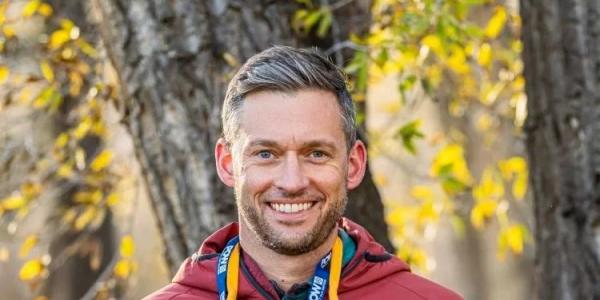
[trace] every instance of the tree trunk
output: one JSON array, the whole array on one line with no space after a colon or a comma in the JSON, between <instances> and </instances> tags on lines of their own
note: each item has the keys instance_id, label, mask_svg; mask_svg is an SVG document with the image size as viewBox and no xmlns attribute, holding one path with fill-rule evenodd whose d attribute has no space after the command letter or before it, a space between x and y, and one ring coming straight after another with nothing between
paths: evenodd
<instances>
[{"instance_id":1,"label":"tree trunk","mask_svg":"<svg viewBox=\"0 0 600 300\"><path fill-rule=\"evenodd\" d=\"M126 114L124 121L131 133L166 250L166 260L171 270L175 271L179 263L196 250L203 239L219 227L237 217L232 191L221 184L216 174L213 155L213 146L221 133L220 110L227 83L240 64L254 54L272 45L281 44L306 47L315 44L314 36L300 37L291 30L290 19L299 4L295 1L238 1L96 0L101 16L101 32L111 60L119 76ZM369 180L351 197L349 211L387 246L391 248L383 215L380 197L372 182ZM368 25L368 3L357 2L334 11L339 23L332 27L339 35L318 40L321 46L347 39L348 31L358 25L364 33ZM362 216L358 211L370 212ZM353 22L358 18L363 22Z\"/></svg>"},{"instance_id":2,"label":"tree trunk","mask_svg":"<svg viewBox=\"0 0 600 300\"><path fill-rule=\"evenodd\" d=\"M535 201L536 279L539 299L600 299L600 1L582 1L578 0L556 1L521 0L521 13L523 21L524 62L525 66L526 90L528 98L527 141L530 160L532 184Z\"/></svg>"}]
</instances>

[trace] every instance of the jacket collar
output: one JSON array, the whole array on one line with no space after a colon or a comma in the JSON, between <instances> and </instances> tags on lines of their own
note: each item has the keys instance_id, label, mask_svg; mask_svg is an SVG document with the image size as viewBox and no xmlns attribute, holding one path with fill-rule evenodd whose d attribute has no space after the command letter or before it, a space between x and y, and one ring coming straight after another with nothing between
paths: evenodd
<instances>
[{"instance_id":1,"label":"jacket collar","mask_svg":"<svg viewBox=\"0 0 600 300\"><path fill-rule=\"evenodd\" d=\"M341 293L355 289L374 281L379 280L397 272L409 271L408 265L385 251L383 246L375 242L371 235L361 226L343 217L337 225L346 231L356 244L356 253L352 259L344 268L342 272L342 279L338 292ZM184 262L175 276L173 282L208 291L216 291L216 273L215 275L217 257L228 241L239 233L238 223L231 223L218 230L206 239L198 252ZM238 296L244 298L277 298L276 291L254 261L247 255L243 255L243 261L247 268L246 271L252 275L245 274L239 277ZM240 268L243 274L244 268Z\"/></svg>"}]
</instances>

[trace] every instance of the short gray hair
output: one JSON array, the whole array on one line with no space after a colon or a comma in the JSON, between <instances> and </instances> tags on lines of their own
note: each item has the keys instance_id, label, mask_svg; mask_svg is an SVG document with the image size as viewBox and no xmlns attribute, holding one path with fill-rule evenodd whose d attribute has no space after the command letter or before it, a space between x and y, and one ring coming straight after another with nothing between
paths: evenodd
<instances>
[{"instance_id":1,"label":"short gray hair","mask_svg":"<svg viewBox=\"0 0 600 300\"><path fill-rule=\"evenodd\" d=\"M224 137L227 143L232 143L237 136L240 122L239 117L244 97L253 92L266 91L295 92L301 89L312 88L329 91L336 95L341 112L342 126L345 136L348 151L352 147L356 140L355 112L354 105L346 85L345 76L341 70L316 50L310 49L301 49L285 46L274 46L251 57L234 76L229 84L225 98L221 115Z\"/></svg>"}]
</instances>

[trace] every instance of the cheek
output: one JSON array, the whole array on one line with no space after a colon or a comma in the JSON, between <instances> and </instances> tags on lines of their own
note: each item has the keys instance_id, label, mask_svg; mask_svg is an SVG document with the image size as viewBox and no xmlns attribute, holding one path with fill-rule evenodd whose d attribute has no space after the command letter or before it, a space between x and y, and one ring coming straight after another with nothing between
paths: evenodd
<instances>
[{"instance_id":1,"label":"cheek","mask_svg":"<svg viewBox=\"0 0 600 300\"><path fill-rule=\"evenodd\" d=\"M272 182L272 178L270 178L270 174L273 174L273 172L267 172L261 168L254 166L243 166L240 173L244 176L236 176L236 185L240 191L254 199L256 194L260 194L268 190Z\"/></svg>"},{"instance_id":2,"label":"cheek","mask_svg":"<svg viewBox=\"0 0 600 300\"><path fill-rule=\"evenodd\" d=\"M339 194L341 190L345 189L346 182L346 178L345 174L344 169L336 166L321 166L315 170L312 170L310 176L314 185L315 185L321 190L331 196Z\"/></svg>"}]
</instances>

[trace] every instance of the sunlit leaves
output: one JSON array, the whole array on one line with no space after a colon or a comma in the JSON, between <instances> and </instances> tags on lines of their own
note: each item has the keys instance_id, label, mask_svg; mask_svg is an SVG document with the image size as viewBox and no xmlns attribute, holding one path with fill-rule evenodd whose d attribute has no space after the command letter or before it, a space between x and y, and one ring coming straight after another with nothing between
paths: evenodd
<instances>
[{"instance_id":1,"label":"sunlit leaves","mask_svg":"<svg viewBox=\"0 0 600 300\"><path fill-rule=\"evenodd\" d=\"M127 258L131 258L133 255L135 251L135 244L133 239L131 235L125 235L121 240L120 249L120 253L122 257Z\"/></svg>"},{"instance_id":2,"label":"sunlit leaves","mask_svg":"<svg viewBox=\"0 0 600 300\"><path fill-rule=\"evenodd\" d=\"M27 203L27 201L24 197L19 194L15 195L13 195L8 197L1 200L0 201L0 207L5 211L12 210L16 210L24 207Z\"/></svg>"},{"instance_id":3,"label":"sunlit leaves","mask_svg":"<svg viewBox=\"0 0 600 300\"><path fill-rule=\"evenodd\" d=\"M135 250L135 244L133 238L129 235L125 235L121 240L119 248L121 258L116 264L113 269L113 273L119 278L123 279L127 279L131 274L133 272L137 269L137 265L132 258L134 254Z\"/></svg>"},{"instance_id":4,"label":"sunlit leaves","mask_svg":"<svg viewBox=\"0 0 600 300\"><path fill-rule=\"evenodd\" d=\"M528 169L526 161L523 157L513 157L499 162L498 161L498 166L504 179L507 181L512 181L512 194L515 199L519 200L523 199L526 193L528 184Z\"/></svg>"},{"instance_id":5,"label":"sunlit leaves","mask_svg":"<svg viewBox=\"0 0 600 300\"><path fill-rule=\"evenodd\" d=\"M7 80L10 73L10 71L8 67L4 65L0 65L0 84L6 81Z\"/></svg>"},{"instance_id":6,"label":"sunlit leaves","mask_svg":"<svg viewBox=\"0 0 600 300\"><path fill-rule=\"evenodd\" d=\"M92 205L88 205L84 210L75 220L74 225L74 229L78 231L82 230L94 220L98 213L98 209L94 206Z\"/></svg>"},{"instance_id":7,"label":"sunlit leaves","mask_svg":"<svg viewBox=\"0 0 600 300\"><path fill-rule=\"evenodd\" d=\"M497 6L494 14L491 18L487 24L485 28L485 35L489 38L496 38L500 33L504 27L507 19L507 13L505 8L501 6Z\"/></svg>"},{"instance_id":8,"label":"sunlit leaves","mask_svg":"<svg viewBox=\"0 0 600 300\"><path fill-rule=\"evenodd\" d=\"M19 251L19 257L23 258L27 256L30 252L33 247L38 243L39 239L39 238L36 234L32 234L28 236L27 237L22 244Z\"/></svg>"},{"instance_id":9,"label":"sunlit leaves","mask_svg":"<svg viewBox=\"0 0 600 300\"><path fill-rule=\"evenodd\" d=\"M51 66L50 65L47 60L43 60L40 64L40 68L43 76L48 82L52 82L54 79L54 73Z\"/></svg>"},{"instance_id":10,"label":"sunlit leaves","mask_svg":"<svg viewBox=\"0 0 600 300\"><path fill-rule=\"evenodd\" d=\"M137 268L137 264L133 261L129 259L120 259L115 265L113 269L114 274L119 278L122 279L127 279Z\"/></svg>"},{"instance_id":11,"label":"sunlit leaves","mask_svg":"<svg viewBox=\"0 0 600 300\"><path fill-rule=\"evenodd\" d=\"M102 170L107 167L110 163L113 155L111 151L107 150L103 150L99 155L97 155L90 165L90 167L93 171L97 172Z\"/></svg>"},{"instance_id":12,"label":"sunlit leaves","mask_svg":"<svg viewBox=\"0 0 600 300\"><path fill-rule=\"evenodd\" d=\"M430 170L430 174L435 177L440 179L443 189L451 195L462 192L472 181L472 177L467 165L464 154L464 150L462 146L458 144L449 144L440 150L436 156L433 162Z\"/></svg>"},{"instance_id":13,"label":"sunlit leaves","mask_svg":"<svg viewBox=\"0 0 600 300\"><path fill-rule=\"evenodd\" d=\"M526 227L520 224L512 224L501 229L498 239L498 255L502 260L509 251L515 254L522 254L524 247L524 243L528 241L530 238L529 232Z\"/></svg>"},{"instance_id":14,"label":"sunlit leaves","mask_svg":"<svg viewBox=\"0 0 600 300\"><path fill-rule=\"evenodd\" d=\"M33 259L24 263L19 272L19 278L24 281L30 281L38 278L43 274L41 273L45 270L45 266L42 260L43 259Z\"/></svg>"},{"instance_id":15,"label":"sunlit leaves","mask_svg":"<svg viewBox=\"0 0 600 300\"><path fill-rule=\"evenodd\" d=\"M10 222L8 232L19 238L18 258L27 258L46 244L40 241L43 233L16 235L16 225L29 211L46 205L46 197L61 197L61 210L57 220L61 222L57 229L77 234L84 238L73 239L73 243L65 245L67 250L59 256L77 253L89 255L90 268L98 270L102 262L101 248L87 241L85 235L102 224L110 210L120 201L113 189L118 177L111 168L112 153L104 149L107 130L103 114L105 101L116 95L104 77L102 61L97 59L98 51L82 37L79 27L72 20L52 18L54 8L42 0L27 0L17 4L13 14L8 18L5 14L10 1L0 1L0 53L9 57L20 51L24 45L28 45L26 61L32 61L32 67L22 66L8 68L8 64L0 63L0 82L11 98L6 105L22 105L36 114L52 114L60 110L61 127L67 129L57 134L49 150L29 169L18 189L0 195L0 217ZM51 271L49 254L23 262L18 277L35 290ZM22 22L39 21L46 26L21 35ZM0 261L9 259L9 250L2 246L0 250ZM66 188L69 192L56 195L54 191ZM134 262L129 260L128 271L133 271ZM38 31L44 31L37 36L28 36Z\"/></svg>"},{"instance_id":16,"label":"sunlit leaves","mask_svg":"<svg viewBox=\"0 0 600 300\"><path fill-rule=\"evenodd\" d=\"M63 29L61 29L52 33L49 40L49 45L50 49L58 49L68 41L70 40L70 37L69 32Z\"/></svg>"},{"instance_id":17,"label":"sunlit leaves","mask_svg":"<svg viewBox=\"0 0 600 300\"><path fill-rule=\"evenodd\" d=\"M22 14L24 17L28 17L34 15L41 3L41 1L39 0L31 0L27 2L23 9Z\"/></svg>"}]
</instances>

